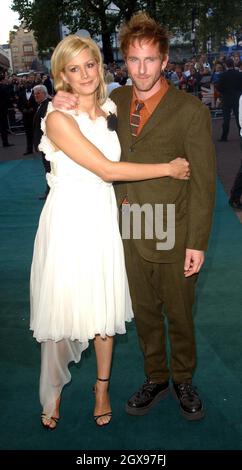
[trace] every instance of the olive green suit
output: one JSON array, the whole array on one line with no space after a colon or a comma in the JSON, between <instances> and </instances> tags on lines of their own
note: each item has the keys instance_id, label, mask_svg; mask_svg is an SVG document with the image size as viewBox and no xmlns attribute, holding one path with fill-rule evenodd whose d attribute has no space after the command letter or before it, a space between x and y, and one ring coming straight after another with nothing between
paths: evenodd
<instances>
[{"instance_id":1,"label":"olive green suit","mask_svg":"<svg viewBox=\"0 0 242 470\"><path fill-rule=\"evenodd\" d=\"M148 203L153 207L158 204L175 204L175 242L173 248L167 250L157 249L156 243L160 240L155 236L151 239L145 239L143 226L141 239L124 240L126 264L139 339L144 354L146 375L155 382L165 382L170 376L169 367L173 380L178 383L190 380L195 366L195 346L192 313L196 275L185 279L184 272L185 249L206 250L211 226L215 188L215 156L211 136L211 124L209 110L196 98L177 90L172 86L158 105L150 118L136 138L132 138L130 130L130 108L132 96L132 87L126 86L112 91L111 98L117 104L118 116L118 133L122 150L121 161L147 163L166 163L179 156L186 156L190 163L191 177L189 181L176 180L168 177L151 180L115 184L115 190L119 208L126 194L130 204L136 203L141 206ZM164 317L162 313L162 304L168 319L171 354L168 366L166 355Z\"/></svg>"}]
</instances>

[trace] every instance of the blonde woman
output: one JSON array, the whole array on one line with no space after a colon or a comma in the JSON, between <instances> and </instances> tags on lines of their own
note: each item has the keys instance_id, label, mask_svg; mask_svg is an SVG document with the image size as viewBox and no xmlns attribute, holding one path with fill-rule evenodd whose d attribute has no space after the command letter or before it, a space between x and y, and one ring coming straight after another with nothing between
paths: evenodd
<instances>
[{"instance_id":1,"label":"blonde woman","mask_svg":"<svg viewBox=\"0 0 242 470\"><path fill-rule=\"evenodd\" d=\"M119 233L116 203L112 182L158 178L168 176L180 179L189 179L189 165L184 159L179 158L167 164L120 163L120 147L116 132L109 128L110 114L114 115L116 108L113 102L106 98L106 92L101 55L97 45L90 39L70 35L60 42L52 55L52 71L56 89L78 95L78 104L74 111L57 111L50 103L46 118L42 123L43 135L40 148L51 163L51 173L47 175L50 191L41 215L35 241L31 275L31 329L36 340L41 343L40 399L43 409L41 420L44 427L50 430L55 429L59 418L59 408L62 389L70 380L69 361L80 361L81 353L88 345L89 340L93 340L97 365L97 379L94 387L95 397L94 418L97 425L102 426L109 424L112 414L108 391L112 358L113 338L116 333L125 334L125 321L130 321L133 316L125 268L122 241Z\"/></svg>"}]
</instances>

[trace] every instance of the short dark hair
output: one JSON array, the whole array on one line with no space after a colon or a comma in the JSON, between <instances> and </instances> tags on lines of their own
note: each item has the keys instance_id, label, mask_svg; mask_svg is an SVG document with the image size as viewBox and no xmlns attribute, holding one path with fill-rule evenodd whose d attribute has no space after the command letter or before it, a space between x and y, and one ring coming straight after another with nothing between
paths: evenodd
<instances>
[{"instance_id":1,"label":"short dark hair","mask_svg":"<svg viewBox=\"0 0 242 470\"><path fill-rule=\"evenodd\" d=\"M234 68L234 63L233 59L230 58L226 60L225 63L228 68Z\"/></svg>"},{"instance_id":2,"label":"short dark hair","mask_svg":"<svg viewBox=\"0 0 242 470\"><path fill-rule=\"evenodd\" d=\"M151 41L159 44L160 53L164 54L168 54L169 44L168 31L164 28L146 13L141 12L133 15L129 21L125 23L121 28L119 38L120 36L120 47L124 58L126 58L129 45L133 43L137 38L139 42L146 41Z\"/></svg>"}]
</instances>

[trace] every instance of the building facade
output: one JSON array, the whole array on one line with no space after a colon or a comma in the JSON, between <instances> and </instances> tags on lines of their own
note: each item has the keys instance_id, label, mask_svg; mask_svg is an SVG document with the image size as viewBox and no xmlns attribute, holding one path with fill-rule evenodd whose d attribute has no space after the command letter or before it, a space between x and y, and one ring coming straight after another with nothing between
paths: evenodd
<instances>
[{"instance_id":1,"label":"building facade","mask_svg":"<svg viewBox=\"0 0 242 470\"><path fill-rule=\"evenodd\" d=\"M28 71L32 69L32 63L38 61L38 54L37 43L34 37L33 32L28 30L22 23L16 30L10 33L10 40L9 42L11 50L13 72L15 73Z\"/></svg>"},{"instance_id":2,"label":"building facade","mask_svg":"<svg viewBox=\"0 0 242 470\"><path fill-rule=\"evenodd\" d=\"M10 61L8 55L8 54L4 48L4 46L0 46L0 72L3 72L8 70L10 66Z\"/></svg>"}]
</instances>

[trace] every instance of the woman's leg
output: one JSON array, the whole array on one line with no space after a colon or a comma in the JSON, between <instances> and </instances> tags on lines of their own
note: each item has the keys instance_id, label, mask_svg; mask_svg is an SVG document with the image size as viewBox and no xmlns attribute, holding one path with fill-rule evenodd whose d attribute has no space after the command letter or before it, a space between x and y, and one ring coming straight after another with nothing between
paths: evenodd
<instances>
[{"instance_id":1,"label":"woman's leg","mask_svg":"<svg viewBox=\"0 0 242 470\"><path fill-rule=\"evenodd\" d=\"M59 410L61 393L63 388L71 379L71 375L69 371L68 366L71 361L79 362L81 354L81 347L79 341L71 341L67 339L56 342L51 340L41 343L41 364L40 387L40 401L43 407L42 424L46 427L53 429L55 428L57 423L55 419L51 418L59 418Z\"/></svg>"},{"instance_id":2,"label":"woman's leg","mask_svg":"<svg viewBox=\"0 0 242 470\"><path fill-rule=\"evenodd\" d=\"M94 344L96 356L97 366L97 379L110 379L111 364L112 360L113 342L113 337L107 337L103 340L98 334L94 340ZM95 386L95 396L96 400L94 412L94 416L99 416L111 412L111 409L108 391L109 380L105 381L97 380ZM96 420L98 425L102 426L109 423L111 419L111 415L107 415L105 416L101 416Z\"/></svg>"}]
</instances>

